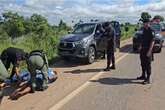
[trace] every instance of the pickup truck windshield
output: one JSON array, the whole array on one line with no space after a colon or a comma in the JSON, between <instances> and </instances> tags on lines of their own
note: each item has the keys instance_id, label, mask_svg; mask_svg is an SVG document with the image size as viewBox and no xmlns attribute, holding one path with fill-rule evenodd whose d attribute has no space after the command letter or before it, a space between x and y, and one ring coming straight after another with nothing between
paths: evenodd
<instances>
[{"instance_id":1,"label":"pickup truck windshield","mask_svg":"<svg viewBox=\"0 0 165 110\"><path fill-rule=\"evenodd\" d=\"M92 34L93 33L95 28L95 24L81 24L77 26L76 26L75 30L71 33L75 34Z\"/></svg>"}]
</instances>

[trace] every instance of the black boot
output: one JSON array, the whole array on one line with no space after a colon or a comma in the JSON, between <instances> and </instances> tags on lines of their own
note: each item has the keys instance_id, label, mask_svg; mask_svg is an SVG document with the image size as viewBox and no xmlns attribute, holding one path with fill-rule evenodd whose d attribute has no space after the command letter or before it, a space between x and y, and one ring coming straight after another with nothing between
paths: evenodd
<instances>
[{"instance_id":1,"label":"black boot","mask_svg":"<svg viewBox=\"0 0 165 110\"><path fill-rule=\"evenodd\" d=\"M145 85L147 84L150 84L150 79L146 78L148 79L146 79L141 83Z\"/></svg>"},{"instance_id":2,"label":"black boot","mask_svg":"<svg viewBox=\"0 0 165 110\"><path fill-rule=\"evenodd\" d=\"M112 69L116 69L115 64L114 64L109 68Z\"/></svg>"},{"instance_id":3,"label":"black boot","mask_svg":"<svg viewBox=\"0 0 165 110\"><path fill-rule=\"evenodd\" d=\"M145 85L146 84L150 84L150 81L151 69L148 69L147 73L147 77L144 81L143 84Z\"/></svg>"},{"instance_id":4,"label":"black boot","mask_svg":"<svg viewBox=\"0 0 165 110\"><path fill-rule=\"evenodd\" d=\"M146 78L145 72L146 73L144 66L143 68L142 66L142 75L139 77L137 77L137 80L145 80Z\"/></svg>"},{"instance_id":5,"label":"black boot","mask_svg":"<svg viewBox=\"0 0 165 110\"><path fill-rule=\"evenodd\" d=\"M108 67L103 70L105 71L110 71L110 67Z\"/></svg>"},{"instance_id":6,"label":"black boot","mask_svg":"<svg viewBox=\"0 0 165 110\"><path fill-rule=\"evenodd\" d=\"M145 80L146 79L145 75L141 75L140 77L137 77L137 80Z\"/></svg>"}]
</instances>

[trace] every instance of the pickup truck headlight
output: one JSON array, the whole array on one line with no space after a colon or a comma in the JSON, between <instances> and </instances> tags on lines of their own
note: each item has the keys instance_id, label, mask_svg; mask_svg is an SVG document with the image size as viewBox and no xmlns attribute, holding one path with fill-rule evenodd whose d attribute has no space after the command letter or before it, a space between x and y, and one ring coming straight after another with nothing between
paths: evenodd
<instances>
[{"instance_id":1,"label":"pickup truck headlight","mask_svg":"<svg viewBox=\"0 0 165 110\"><path fill-rule=\"evenodd\" d=\"M85 43L82 41L83 40L74 42L75 45L83 45Z\"/></svg>"}]
</instances>

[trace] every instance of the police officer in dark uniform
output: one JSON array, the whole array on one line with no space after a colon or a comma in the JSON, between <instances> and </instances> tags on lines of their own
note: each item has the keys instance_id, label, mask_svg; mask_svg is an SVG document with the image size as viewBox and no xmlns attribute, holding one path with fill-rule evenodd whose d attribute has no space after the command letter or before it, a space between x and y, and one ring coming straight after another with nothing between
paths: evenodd
<instances>
[{"instance_id":1,"label":"police officer in dark uniform","mask_svg":"<svg viewBox=\"0 0 165 110\"><path fill-rule=\"evenodd\" d=\"M10 47L6 49L2 52L1 57L1 59L7 70L11 67L10 66L11 62L13 66L12 71L10 77L11 80L12 78L14 75L14 74L18 75L19 73L19 68L20 62L26 59L26 52L24 52L24 50L18 48Z\"/></svg>"},{"instance_id":2,"label":"police officer in dark uniform","mask_svg":"<svg viewBox=\"0 0 165 110\"><path fill-rule=\"evenodd\" d=\"M142 75L139 77L136 78L139 80L144 80L143 84L148 84L150 83L151 67L152 54L152 50L154 45L154 33L152 29L150 28L149 19L147 19L142 22L144 23L143 26L144 24L143 29L143 33L141 39L140 53L140 57L142 70Z\"/></svg>"},{"instance_id":3,"label":"police officer in dark uniform","mask_svg":"<svg viewBox=\"0 0 165 110\"><path fill-rule=\"evenodd\" d=\"M107 49L106 47L107 55L107 67L103 70L106 71L110 71L110 69L115 69L115 57L114 53L115 49L115 31L111 25L110 26L110 22L105 22L104 26L105 32L104 31L104 36L106 36L107 40ZM111 64L112 62L112 66L110 66Z\"/></svg>"}]
</instances>

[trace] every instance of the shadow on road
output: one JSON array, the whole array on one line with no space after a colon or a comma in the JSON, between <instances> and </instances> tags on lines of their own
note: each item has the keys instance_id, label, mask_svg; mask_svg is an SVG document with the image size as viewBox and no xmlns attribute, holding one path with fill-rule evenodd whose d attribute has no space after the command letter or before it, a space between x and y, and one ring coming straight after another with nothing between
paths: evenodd
<instances>
[{"instance_id":1,"label":"shadow on road","mask_svg":"<svg viewBox=\"0 0 165 110\"><path fill-rule=\"evenodd\" d=\"M100 72L104 69L103 68L99 68L97 69L88 69L82 70L78 69L71 71L66 71L63 73L70 73L75 74L88 73Z\"/></svg>"},{"instance_id":2,"label":"shadow on road","mask_svg":"<svg viewBox=\"0 0 165 110\"><path fill-rule=\"evenodd\" d=\"M50 66L51 67L56 67L65 68L74 67L86 65L87 64L82 61L77 59L73 59L67 60L65 61L61 59L62 60L57 61L59 62L53 62L55 63Z\"/></svg>"},{"instance_id":3,"label":"shadow on road","mask_svg":"<svg viewBox=\"0 0 165 110\"><path fill-rule=\"evenodd\" d=\"M126 53L137 54L139 52L133 52L132 45L133 44L128 44L120 48L120 52L122 53Z\"/></svg>"},{"instance_id":4,"label":"shadow on road","mask_svg":"<svg viewBox=\"0 0 165 110\"><path fill-rule=\"evenodd\" d=\"M73 58L66 60L61 59L59 58L58 60L52 61L51 60L50 67L57 68L55 67L64 68L75 67L79 66L88 65L87 62L86 62L82 59ZM100 59L96 59L95 62L99 62Z\"/></svg>"},{"instance_id":5,"label":"shadow on road","mask_svg":"<svg viewBox=\"0 0 165 110\"><path fill-rule=\"evenodd\" d=\"M119 85L132 84L141 84L141 82L140 82L134 78L115 78L111 77L113 78L101 78L97 80L91 80L91 82L98 82L102 84L113 85Z\"/></svg>"}]
</instances>

